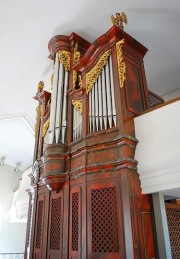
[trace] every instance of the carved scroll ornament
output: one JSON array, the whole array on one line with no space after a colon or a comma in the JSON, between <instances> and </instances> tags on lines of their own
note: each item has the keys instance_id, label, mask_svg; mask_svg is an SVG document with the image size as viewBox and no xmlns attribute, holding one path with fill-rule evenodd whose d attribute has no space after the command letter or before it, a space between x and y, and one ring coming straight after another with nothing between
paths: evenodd
<instances>
[{"instance_id":1,"label":"carved scroll ornament","mask_svg":"<svg viewBox=\"0 0 180 259\"><path fill-rule=\"evenodd\" d=\"M124 39L122 39L122 40L116 43L116 51L117 55L118 67L119 79L120 83L120 87L123 88L126 77L126 65L124 61L122 50L122 44L124 43Z\"/></svg>"},{"instance_id":2,"label":"carved scroll ornament","mask_svg":"<svg viewBox=\"0 0 180 259\"><path fill-rule=\"evenodd\" d=\"M50 116L43 125L42 130L42 137L46 137L45 136L50 124Z\"/></svg>"},{"instance_id":3,"label":"carved scroll ornament","mask_svg":"<svg viewBox=\"0 0 180 259\"><path fill-rule=\"evenodd\" d=\"M70 71L70 52L66 51L60 51L58 52L58 56L60 63L61 63L63 64L66 71Z\"/></svg>"},{"instance_id":4,"label":"carved scroll ornament","mask_svg":"<svg viewBox=\"0 0 180 259\"><path fill-rule=\"evenodd\" d=\"M103 55L102 55L97 63L93 69L86 74L86 93L88 94L89 92L92 88L94 84L97 80L103 68L106 64L111 53L111 50L106 51Z\"/></svg>"},{"instance_id":5,"label":"carved scroll ornament","mask_svg":"<svg viewBox=\"0 0 180 259\"><path fill-rule=\"evenodd\" d=\"M80 52L76 49L78 49L78 45L76 42L74 50L74 55L73 64L76 64L80 59ZM76 86L77 77L77 73L74 69L73 72L73 88L77 87Z\"/></svg>"},{"instance_id":6,"label":"carved scroll ornament","mask_svg":"<svg viewBox=\"0 0 180 259\"><path fill-rule=\"evenodd\" d=\"M82 113L82 100L72 100L72 103L77 111L81 113Z\"/></svg>"}]
</instances>

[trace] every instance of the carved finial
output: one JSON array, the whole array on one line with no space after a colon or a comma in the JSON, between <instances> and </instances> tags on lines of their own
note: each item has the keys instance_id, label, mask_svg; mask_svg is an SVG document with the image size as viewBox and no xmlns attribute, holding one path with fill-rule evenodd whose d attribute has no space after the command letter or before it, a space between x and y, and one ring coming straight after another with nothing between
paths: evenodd
<instances>
[{"instance_id":1,"label":"carved finial","mask_svg":"<svg viewBox=\"0 0 180 259\"><path fill-rule=\"evenodd\" d=\"M44 82L42 81L41 80L38 84L38 93L42 92L42 91L44 87Z\"/></svg>"},{"instance_id":2,"label":"carved finial","mask_svg":"<svg viewBox=\"0 0 180 259\"><path fill-rule=\"evenodd\" d=\"M112 14L111 16L111 20L113 24L114 25L118 27L123 30L124 28L123 23L126 23L127 25L127 17L125 13L123 12L119 13L116 13L116 14L115 18Z\"/></svg>"}]
</instances>

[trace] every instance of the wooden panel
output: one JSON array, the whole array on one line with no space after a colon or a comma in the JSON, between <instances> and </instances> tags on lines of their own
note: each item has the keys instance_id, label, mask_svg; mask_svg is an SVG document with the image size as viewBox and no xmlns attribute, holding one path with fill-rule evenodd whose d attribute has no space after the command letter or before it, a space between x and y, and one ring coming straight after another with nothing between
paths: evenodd
<instances>
[{"instance_id":1,"label":"wooden panel","mask_svg":"<svg viewBox=\"0 0 180 259\"><path fill-rule=\"evenodd\" d=\"M49 220L48 243L48 258L53 259L58 258L62 258L62 236L63 216L63 193L61 192L57 193L51 193L50 202L49 215Z\"/></svg>"},{"instance_id":2,"label":"wooden panel","mask_svg":"<svg viewBox=\"0 0 180 259\"><path fill-rule=\"evenodd\" d=\"M143 258L155 258L154 244L153 239L153 232L152 228L151 215L150 211L141 211L140 214L139 230L140 234L139 236L140 238L141 256Z\"/></svg>"},{"instance_id":3,"label":"wooden panel","mask_svg":"<svg viewBox=\"0 0 180 259\"><path fill-rule=\"evenodd\" d=\"M81 187L73 187L71 188L70 197L70 232L69 237L70 235L69 246L69 254L70 258L75 259L81 258L81 224L82 218L81 213L82 215L81 202L82 199L81 194Z\"/></svg>"},{"instance_id":4,"label":"wooden panel","mask_svg":"<svg viewBox=\"0 0 180 259\"><path fill-rule=\"evenodd\" d=\"M134 113L137 114L145 110L145 106L143 100L143 87L142 83L140 65L135 63L132 63L128 60L126 60L126 86L125 84L126 97L127 107L129 111Z\"/></svg>"},{"instance_id":5,"label":"wooden panel","mask_svg":"<svg viewBox=\"0 0 180 259\"><path fill-rule=\"evenodd\" d=\"M87 220L88 224L88 257L96 259L103 258L111 258L115 259L123 258L123 248L121 235L123 230L121 229L122 223L120 219L121 218L121 207L116 205L119 204L120 206L120 197L119 188L117 184L109 183L102 183L96 184L89 185L87 197L89 203L87 208L88 212L88 216Z\"/></svg>"},{"instance_id":6,"label":"wooden panel","mask_svg":"<svg viewBox=\"0 0 180 259\"><path fill-rule=\"evenodd\" d=\"M36 220L35 233L35 237L34 250L35 258L41 258L42 248L43 236L44 218L44 214L45 200L45 196L44 194L40 194L37 201L37 215Z\"/></svg>"}]
</instances>

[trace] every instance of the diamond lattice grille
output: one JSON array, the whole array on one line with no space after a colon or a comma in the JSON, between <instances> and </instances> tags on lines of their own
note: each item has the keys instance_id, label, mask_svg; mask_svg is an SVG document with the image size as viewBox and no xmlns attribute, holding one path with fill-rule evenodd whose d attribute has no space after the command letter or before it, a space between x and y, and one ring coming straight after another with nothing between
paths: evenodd
<instances>
[{"instance_id":1,"label":"diamond lattice grille","mask_svg":"<svg viewBox=\"0 0 180 259\"><path fill-rule=\"evenodd\" d=\"M61 222L61 217L62 213L61 208L62 198L60 197L58 198L52 198L51 216L50 236L50 249L53 250L59 250L60 248L60 240Z\"/></svg>"},{"instance_id":2,"label":"diamond lattice grille","mask_svg":"<svg viewBox=\"0 0 180 259\"><path fill-rule=\"evenodd\" d=\"M108 187L110 188L94 189L91 191L92 207L92 251L95 252L119 252L118 235L117 215L116 200L116 188L114 187Z\"/></svg>"},{"instance_id":3,"label":"diamond lattice grille","mask_svg":"<svg viewBox=\"0 0 180 259\"><path fill-rule=\"evenodd\" d=\"M38 217L37 221L36 236L36 248L40 248L41 243L42 231L43 215L43 202L44 204L43 200L40 200L38 203Z\"/></svg>"},{"instance_id":4,"label":"diamond lattice grille","mask_svg":"<svg viewBox=\"0 0 180 259\"><path fill-rule=\"evenodd\" d=\"M78 236L79 220L79 194L80 193L76 192L72 194L72 251L78 251Z\"/></svg>"},{"instance_id":5,"label":"diamond lattice grille","mask_svg":"<svg viewBox=\"0 0 180 259\"><path fill-rule=\"evenodd\" d=\"M180 205L179 208L166 208L167 217L168 223L169 232L171 247L172 255L173 259L179 259L180 257Z\"/></svg>"}]
</instances>

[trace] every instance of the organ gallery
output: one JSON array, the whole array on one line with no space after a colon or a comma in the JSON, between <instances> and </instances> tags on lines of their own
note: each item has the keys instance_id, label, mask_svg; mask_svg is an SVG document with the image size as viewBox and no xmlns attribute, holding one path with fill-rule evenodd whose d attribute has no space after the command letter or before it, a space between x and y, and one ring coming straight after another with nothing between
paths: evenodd
<instances>
[{"instance_id":1,"label":"organ gallery","mask_svg":"<svg viewBox=\"0 0 180 259\"><path fill-rule=\"evenodd\" d=\"M152 211L150 203L150 196L141 194L140 182L137 171L137 161L133 158L138 141L135 137L134 124L134 117L152 106L153 92L148 92L143 62L147 49L120 28L115 25L91 44L76 33L69 35L58 35L51 39L48 46L53 69L52 82L52 93L45 91L43 87L43 82L40 82L35 98L38 104L37 111L36 136L33 171L31 177L29 215L27 232L25 258L92 258L90 259L109 258L155 258Z\"/></svg>"}]
</instances>

